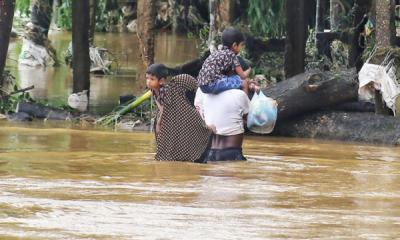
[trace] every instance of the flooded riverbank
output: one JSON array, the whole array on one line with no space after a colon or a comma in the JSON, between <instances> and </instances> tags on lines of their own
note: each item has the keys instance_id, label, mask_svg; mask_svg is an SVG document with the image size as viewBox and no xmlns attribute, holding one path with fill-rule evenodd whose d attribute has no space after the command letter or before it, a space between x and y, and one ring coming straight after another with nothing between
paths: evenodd
<instances>
[{"instance_id":1,"label":"flooded riverbank","mask_svg":"<svg viewBox=\"0 0 400 240\"><path fill-rule=\"evenodd\" d=\"M0 126L0 140L2 144L0 156L0 239L236 239L310 239L393 239L398 237L400 221L400 187L398 183L400 175L400 149L392 147L347 144L299 139L259 137L245 137L244 152L248 158L248 162L231 162L205 165L189 163L154 161L154 139L152 134L141 132L125 133L91 129L81 129L67 125L56 128L49 123L14 124L2 122Z\"/></svg>"},{"instance_id":2,"label":"flooded riverbank","mask_svg":"<svg viewBox=\"0 0 400 240\"><path fill-rule=\"evenodd\" d=\"M130 94L139 95L144 92L145 82L143 79L137 79L137 73L139 60L138 42L135 34L125 33L96 33L95 40L95 46L107 48L117 61L113 70L115 74L109 75L91 75L91 86L90 105L89 107L91 112L103 114L108 112L118 104L119 96ZM30 92L33 98L37 100L46 100L59 105L66 104L68 97L72 92L72 71L64 62L64 53L68 47L71 39L71 34L66 32L53 32L48 36L56 50L61 66L42 68L34 68L18 65L18 57L21 51L22 40L17 39L10 42L9 51L9 55L7 63L8 69L17 80L22 88L34 85L35 89ZM175 66L196 58L198 54L196 39L189 39L183 35L174 35L167 33L158 33L156 41L156 50L155 61L171 66Z\"/></svg>"}]
</instances>

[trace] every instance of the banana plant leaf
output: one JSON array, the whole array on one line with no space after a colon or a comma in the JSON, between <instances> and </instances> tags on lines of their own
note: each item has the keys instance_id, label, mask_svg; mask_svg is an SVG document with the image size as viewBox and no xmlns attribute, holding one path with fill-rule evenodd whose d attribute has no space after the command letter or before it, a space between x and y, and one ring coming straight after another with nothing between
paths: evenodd
<instances>
[{"instance_id":1,"label":"banana plant leaf","mask_svg":"<svg viewBox=\"0 0 400 240\"><path fill-rule=\"evenodd\" d=\"M139 106L144 102L149 99L152 95L151 91L150 90L145 93L136 99L132 102L122 106L120 106L109 114L100 118L96 121L96 124L107 126L113 124L115 124L118 120L118 119L130 111Z\"/></svg>"}]
</instances>

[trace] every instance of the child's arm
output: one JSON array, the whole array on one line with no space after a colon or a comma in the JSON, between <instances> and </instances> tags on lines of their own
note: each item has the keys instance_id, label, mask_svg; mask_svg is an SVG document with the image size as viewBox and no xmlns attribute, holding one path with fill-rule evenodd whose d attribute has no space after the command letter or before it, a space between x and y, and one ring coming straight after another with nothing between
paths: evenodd
<instances>
[{"instance_id":1,"label":"child's arm","mask_svg":"<svg viewBox=\"0 0 400 240\"><path fill-rule=\"evenodd\" d=\"M163 111L163 105L161 105L161 104L156 98L155 102L157 106L159 112L158 117L156 120L157 120L155 127L156 136L160 131L161 127L161 122Z\"/></svg>"},{"instance_id":2,"label":"child's arm","mask_svg":"<svg viewBox=\"0 0 400 240\"><path fill-rule=\"evenodd\" d=\"M157 120L155 130L157 135L160 131L161 127L161 121L163 113L163 106L158 105L160 106L158 106L159 110L159 116Z\"/></svg>"},{"instance_id":3,"label":"child's arm","mask_svg":"<svg viewBox=\"0 0 400 240\"><path fill-rule=\"evenodd\" d=\"M235 72L239 75L241 79L246 79L248 78L250 74L251 68L246 69L248 70L243 71L242 67L240 65L235 67Z\"/></svg>"}]
</instances>

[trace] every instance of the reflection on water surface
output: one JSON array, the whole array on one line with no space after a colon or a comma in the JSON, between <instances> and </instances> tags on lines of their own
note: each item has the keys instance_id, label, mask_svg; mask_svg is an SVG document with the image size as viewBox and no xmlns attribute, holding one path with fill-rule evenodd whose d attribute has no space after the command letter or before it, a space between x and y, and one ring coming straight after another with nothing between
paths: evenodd
<instances>
[{"instance_id":1,"label":"reflection on water surface","mask_svg":"<svg viewBox=\"0 0 400 240\"><path fill-rule=\"evenodd\" d=\"M154 139L151 133L121 133L108 131L66 128L52 128L40 123L24 126L17 124L1 123L0 132L1 149L0 158L0 239L274 239L278 238L301 239L307 238L358 239L392 239L398 237L400 220L399 148L359 145L345 145L333 142L323 142L298 139L246 137L244 151L249 160L245 162L232 162L202 165L189 163L154 161Z\"/></svg>"},{"instance_id":2,"label":"reflection on water surface","mask_svg":"<svg viewBox=\"0 0 400 240\"><path fill-rule=\"evenodd\" d=\"M138 64L140 61L136 34L126 33L96 33L95 40L96 46L107 48L117 61L113 66L114 75L91 75L90 111L98 113L106 113L116 106L121 95L132 94L139 95L144 92L145 82L143 79L137 79ZM49 37L58 55L61 65L57 67L37 68L33 68L25 66L18 66L17 60L21 50L22 40L15 40L10 43L9 52L9 57L7 65L12 74L17 78L22 88L34 85L35 89L30 92L33 97L38 100L47 99L56 104L65 104L70 93L72 93L72 72L70 68L64 64L64 58L65 52L71 40L71 34L64 32L52 32ZM170 66L175 66L196 58L198 54L195 41L184 36L161 33L157 35L156 44L156 52L155 61L163 63Z\"/></svg>"}]
</instances>

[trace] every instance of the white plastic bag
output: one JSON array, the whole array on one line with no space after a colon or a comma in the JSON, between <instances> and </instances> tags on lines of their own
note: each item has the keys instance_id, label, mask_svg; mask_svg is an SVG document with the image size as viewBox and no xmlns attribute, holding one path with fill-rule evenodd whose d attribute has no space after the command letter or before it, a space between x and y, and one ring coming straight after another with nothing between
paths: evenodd
<instances>
[{"instance_id":1,"label":"white plastic bag","mask_svg":"<svg viewBox=\"0 0 400 240\"><path fill-rule=\"evenodd\" d=\"M69 106L82 112L87 110L88 104L88 90L84 90L81 92L71 94L68 98L68 104Z\"/></svg>"},{"instance_id":2,"label":"white plastic bag","mask_svg":"<svg viewBox=\"0 0 400 240\"><path fill-rule=\"evenodd\" d=\"M267 134L272 132L277 118L277 104L275 100L271 98L267 97L260 90L259 94L255 93L252 99L251 98L249 113L247 119L247 126L250 131L261 134Z\"/></svg>"}]
</instances>

